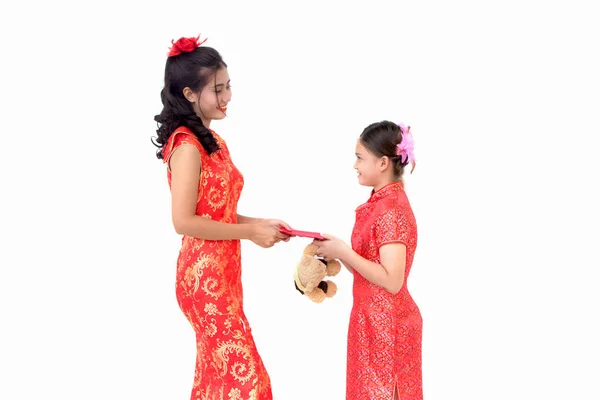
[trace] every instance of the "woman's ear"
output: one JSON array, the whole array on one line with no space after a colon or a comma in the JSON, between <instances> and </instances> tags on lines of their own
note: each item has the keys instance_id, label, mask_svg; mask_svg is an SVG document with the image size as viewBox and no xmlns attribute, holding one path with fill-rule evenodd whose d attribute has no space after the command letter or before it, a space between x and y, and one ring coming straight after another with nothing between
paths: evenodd
<instances>
[{"instance_id":1,"label":"woman's ear","mask_svg":"<svg viewBox=\"0 0 600 400\"><path fill-rule=\"evenodd\" d=\"M185 87L183 90L183 94L186 99L191 103L195 103L198 99L198 95L194 92L188 87Z\"/></svg>"}]
</instances>

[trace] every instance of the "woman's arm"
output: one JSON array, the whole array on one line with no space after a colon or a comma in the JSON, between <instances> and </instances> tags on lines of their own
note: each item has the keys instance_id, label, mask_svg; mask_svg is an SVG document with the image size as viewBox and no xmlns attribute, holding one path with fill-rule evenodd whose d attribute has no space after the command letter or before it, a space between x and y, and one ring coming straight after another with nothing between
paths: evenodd
<instances>
[{"instance_id":1,"label":"woman's arm","mask_svg":"<svg viewBox=\"0 0 600 400\"><path fill-rule=\"evenodd\" d=\"M238 220L238 224L249 224L254 225L259 224L272 227L276 230L276 242L283 240L287 242L290 238L290 236L281 232L281 228L291 230L291 227L285 222L281 220L276 219L272 219L252 218L237 214Z\"/></svg>"},{"instance_id":2,"label":"woman's arm","mask_svg":"<svg viewBox=\"0 0 600 400\"><path fill-rule=\"evenodd\" d=\"M265 220L245 217L241 220L252 221L251 223L242 223L232 224L215 221L196 215L196 211L201 165L200 155L198 149L192 145L185 144L178 147L173 153L169 161L171 173L172 221L177 233L206 240L226 240L247 239L264 248L270 247L281 240L286 240L288 237L279 231L280 224L274 220Z\"/></svg>"},{"instance_id":3,"label":"woman's arm","mask_svg":"<svg viewBox=\"0 0 600 400\"><path fill-rule=\"evenodd\" d=\"M208 240L220 240L251 239L255 233L255 226L247 224L231 224L213 221L195 214L196 210L201 163L199 151L193 145L183 144L175 150L169 161L171 172L172 222L177 233Z\"/></svg>"},{"instance_id":4,"label":"woman's arm","mask_svg":"<svg viewBox=\"0 0 600 400\"><path fill-rule=\"evenodd\" d=\"M239 214L237 214L237 223L240 224L250 224L262 222L264 221L264 219L258 218L247 217Z\"/></svg>"}]
</instances>

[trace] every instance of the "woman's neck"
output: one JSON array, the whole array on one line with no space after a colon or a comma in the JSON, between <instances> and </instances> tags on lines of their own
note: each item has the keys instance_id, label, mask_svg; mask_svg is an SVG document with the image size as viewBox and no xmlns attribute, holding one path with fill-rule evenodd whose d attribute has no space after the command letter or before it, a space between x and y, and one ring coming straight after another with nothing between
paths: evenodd
<instances>
[{"instance_id":1,"label":"woman's neck","mask_svg":"<svg viewBox=\"0 0 600 400\"><path fill-rule=\"evenodd\" d=\"M200 116L199 116L204 126L208 129L210 129L210 125L211 121L210 119L205 119L204 117Z\"/></svg>"}]
</instances>

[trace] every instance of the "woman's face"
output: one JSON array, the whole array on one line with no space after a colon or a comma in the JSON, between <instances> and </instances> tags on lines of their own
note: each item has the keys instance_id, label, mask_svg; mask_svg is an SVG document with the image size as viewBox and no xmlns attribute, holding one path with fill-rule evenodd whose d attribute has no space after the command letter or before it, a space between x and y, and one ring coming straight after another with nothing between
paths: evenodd
<instances>
[{"instance_id":1,"label":"woman's face","mask_svg":"<svg viewBox=\"0 0 600 400\"><path fill-rule=\"evenodd\" d=\"M225 118L228 104L231 100L232 96L230 81L227 68L221 68L216 71L216 74L209 78L207 83L198 96L195 96L193 107L195 112L202 120L205 126L209 126L211 120L220 120Z\"/></svg>"}]
</instances>

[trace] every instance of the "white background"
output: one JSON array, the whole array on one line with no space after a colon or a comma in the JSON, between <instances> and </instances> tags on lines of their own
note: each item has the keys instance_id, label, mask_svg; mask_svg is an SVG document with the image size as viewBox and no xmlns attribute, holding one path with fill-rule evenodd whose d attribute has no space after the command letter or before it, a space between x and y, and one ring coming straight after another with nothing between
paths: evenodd
<instances>
[{"instance_id":1,"label":"white background","mask_svg":"<svg viewBox=\"0 0 600 400\"><path fill-rule=\"evenodd\" d=\"M418 221L419 243L408 286L424 317L423 368L425 399L599 399L598 257L598 147L600 99L598 14L584 1L418 2L281 2L212 0L188 2L14 2L2 6L0 21L2 97L0 231L0 399L189 399L195 358L194 334L175 301L174 272L180 240L172 228L166 172L149 139L155 133L166 53L172 39L202 33L227 61L234 91L228 119L212 126L227 140L234 160L247 179L238 212L249 216L282 218L298 229L318 230L349 239L356 207L368 198L369 188L359 187L352 167L355 140L366 125L384 119L406 122L414 131L418 167L405 186ZM267 250L243 243L243 277L246 309L277 400L345 398L346 333L351 304L351 277L345 272L336 277L339 295L317 306L295 291L291 273L308 239L297 239Z\"/></svg>"}]
</instances>

